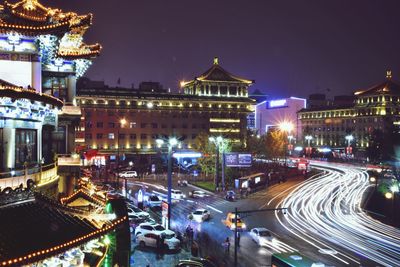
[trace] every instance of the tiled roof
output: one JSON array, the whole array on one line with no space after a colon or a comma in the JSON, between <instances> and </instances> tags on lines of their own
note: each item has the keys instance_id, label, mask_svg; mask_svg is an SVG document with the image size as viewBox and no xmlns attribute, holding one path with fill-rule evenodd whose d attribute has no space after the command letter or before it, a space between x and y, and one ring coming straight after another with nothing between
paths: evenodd
<instances>
[{"instance_id":1,"label":"tiled roof","mask_svg":"<svg viewBox=\"0 0 400 267\"><path fill-rule=\"evenodd\" d=\"M198 77L195 79L202 81L218 81L237 82L251 84L253 83L253 81L242 78L239 77L231 74L224 69L216 62L208 70Z\"/></svg>"},{"instance_id":2,"label":"tiled roof","mask_svg":"<svg viewBox=\"0 0 400 267\"><path fill-rule=\"evenodd\" d=\"M374 86L368 89L356 92L355 95L358 97L362 96L375 95L380 95L384 94L393 95L400 95L400 85L394 82L391 79L387 79L386 81L380 84Z\"/></svg>"}]
</instances>

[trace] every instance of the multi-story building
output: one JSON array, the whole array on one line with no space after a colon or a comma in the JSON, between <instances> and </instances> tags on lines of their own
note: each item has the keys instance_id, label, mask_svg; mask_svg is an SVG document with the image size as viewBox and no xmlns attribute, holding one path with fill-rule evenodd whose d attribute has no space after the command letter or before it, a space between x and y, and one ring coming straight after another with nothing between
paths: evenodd
<instances>
[{"instance_id":1,"label":"multi-story building","mask_svg":"<svg viewBox=\"0 0 400 267\"><path fill-rule=\"evenodd\" d=\"M300 110L298 115L302 125L303 136L309 135L313 138L311 142L314 147L321 147L325 146L343 150L349 145L356 147L359 152L363 152L369 145L370 136L374 129L378 129L385 131L388 122L398 124L400 113L400 86L396 83L392 81L390 72L388 72L386 81L368 89L355 92L355 100L352 106L347 105L343 106L312 108ZM346 139L346 136L351 136L351 139Z\"/></svg>"},{"instance_id":2,"label":"multi-story building","mask_svg":"<svg viewBox=\"0 0 400 267\"><path fill-rule=\"evenodd\" d=\"M59 167L56 163L54 155L59 149L57 136L61 119L68 123L80 117L79 108L65 108L64 102L72 102L75 94L75 77L81 75L89 62L86 58L97 54L99 46L87 46L82 43L82 35L90 24L91 15L81 16L71 12L65 13L58 9L47 8L34 0L23 0L13 4L6 1L0 7L0 211L0 218L3 228L0 235L0 266L35 266L82 265L89 260L92 265L101 265L107 252L109 241L104 242L104 235L109 234L113 235L116 228L123 229L129 237L129 221L123 215L107 214L104 194L97 194L94 186L88 189L89 183L61 203L56 200L59 192L59 184L63 184L67 179L60 179ZM97 242L99 250L88 250L92 242ZM99 213L92 217L87 211L93 207ZM127 260L115 263L122 266L127 266ZM67 143L67 134L59 143ZM128 259L128 254L117 258ZM81 203L75 206L74 201ZM64 151L69 147L65 144Z\"/></svg>"},{"instance_id":3,"label":"multi-story building","mask_svg":"<svg viewBox=\"0 0 400 267\"><path fill-rule=\"evenodd\" d=\"M253 100L248 97L248 88L252 83L252 81L239 78L228 73L215 61L211 68L201 75L191 81L181 83L184 93L169 93L154 84L142 84L141 89L108 88L82 88L78 90L77 101L82 108L82 122L80 127L82 144L86 144L88 149L95 149L106 158L114 158L118 152L126 156L141 154L152 154L157 151L156 139L161 136L175 136L182 139L179 149L195 149L195 138L203 132L209 135L222 135L234 142L239 143L244 142L246 133L246 117L252 108ZM120 124L122 119L125 124Z\"/></svg>"},{"instance_id":4,"label":"multi-story building","mask_svg":"<svg viewBox=\"0 0 400 267\"><path fill-rule=\"evenodd\" d=\"M294 97L279 99L264 101L256 105L255 114L255 123L258 134L262 135L267 133L269 128L273 128L278 127L283 123L289 124L293 127L290 135L297 139L301 139L301 123L298 119L297 112L302 109L306 108L306 99Z\"/></svg>"}]
</instances>

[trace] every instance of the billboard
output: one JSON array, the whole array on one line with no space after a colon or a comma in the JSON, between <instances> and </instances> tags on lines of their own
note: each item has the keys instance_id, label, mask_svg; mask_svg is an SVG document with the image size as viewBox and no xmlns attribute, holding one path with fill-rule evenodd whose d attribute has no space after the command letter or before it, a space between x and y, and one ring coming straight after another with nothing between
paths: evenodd
<instances>
[{"instance_id":1,"label":"billboard","mask_svg":"<svg viewBox=\"0 0 400 267\"><path fill-rule=\"evenodd\" d=\"M250 167L252 163L252 155L248 153L241 153L233 152L231 153L226 153L224 154L225 160L225 166L230 167Z\"/></svg>"}]
</instances>

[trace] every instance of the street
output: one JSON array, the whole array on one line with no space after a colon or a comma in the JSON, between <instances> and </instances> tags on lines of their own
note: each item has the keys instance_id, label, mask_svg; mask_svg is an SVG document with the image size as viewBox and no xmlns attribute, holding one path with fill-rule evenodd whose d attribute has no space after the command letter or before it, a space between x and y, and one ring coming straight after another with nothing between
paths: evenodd
<instances>
[{"instance_id":1,"label":"street","mask_svg":"<svg viewBox=\"0 0 400 267\"><path fill-rule=\"evenodd\" d=\"M280 212L260 212L242 217L247 226L247 230L241 234L240 246L238 250L238 260L239 266L269 266L271 262L271 254L276 253L297 251L317 262L321 262L328 266L341 266L345 265L354 266L365 265L370 266L375 262L384 265L400 264L399 243L400 233L397 229L380 223L372 219L363 213L359 206L364 192L369 186L367 174L353 167L331 164L327 166L315 162L314 167L320 169L321 173L305 181L299 178L289 180L285 183L277 184L251 195L247 198L230 202L217 195L210 193L206 197L194 199L187 197L172 206L172 228L183 232L187 225L191 223L195 230L195 237L200 245L200 252L202 256L210 256L217 259L224 258L223 263L230 267L233 263L233 232L223 225L221 221L225 219L227 213L234 211L236 206L239 211L280 207L288 208L287 214ZM247 232L254 227L264 227L270 230L279 241L271 248L260 247L253 241ZM161 193L166 191L164 183L147 180L143 182L129 182L130 189L134 192L141 186L146 186L151 190ZM212 219L203 223L189 222L188 215L197 208L204 208L211 211ZM174 189L181 189L185 195L189 196L189 191L196 189L190 185L186 187L178 187L174 182ZM222 244L228 236L232 245L229 252L224 252Z\"/></svg>"}]
</instances>

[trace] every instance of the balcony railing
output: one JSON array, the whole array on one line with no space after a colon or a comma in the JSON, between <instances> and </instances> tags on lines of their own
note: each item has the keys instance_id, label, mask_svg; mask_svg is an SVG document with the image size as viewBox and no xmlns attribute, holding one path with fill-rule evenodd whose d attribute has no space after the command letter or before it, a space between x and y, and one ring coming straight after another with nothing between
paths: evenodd
<instances>
[{"instance_id":1,"label":"balcony railing","mask_svg":"<svg viewBox=\"0 0 400 267\"><path fill-rule=\"evenodd\" d=\"M60 115L66 115L81 116L81 108L79 106L75 106L71 104L73 103L66 103L62 108Z\"/></svg>"},{"instance_id":2,"label":"balcony railing","mask_svg":"<svg viewBox=\"0 0 400 267\"><path fill-rule=\"evenodd\" d=\"M77 154L58 154L58 158L57 163L58 161L58 166L81 166L82 164L82 162L79 155Z\"/></svg>"},{"instance_id":3,"label":"balcony railing","mask_svg":"<svg viewBox=\"0 0 400 267\"><path fill-rule=\"evenodd\" d=\"M34 181L37 186L42 186L53 182L58 179L57 170L57 166L53 163L54 164L45 165L31 168L27 168L20 170L15 170L8 172L0 173L0 188L3 189L9 187L14 188L12 189L19 187L22 183L23 187L27 187L27 181L30 180Z\"/></svg>"}]
</instances>

